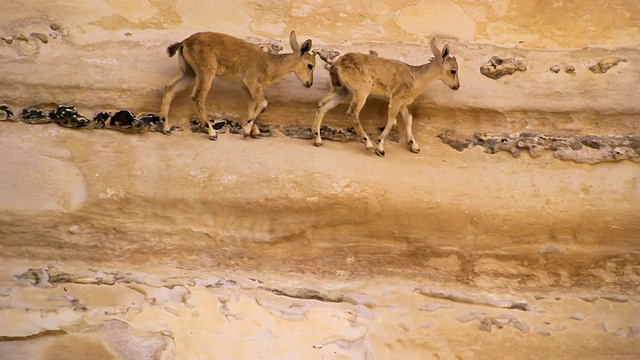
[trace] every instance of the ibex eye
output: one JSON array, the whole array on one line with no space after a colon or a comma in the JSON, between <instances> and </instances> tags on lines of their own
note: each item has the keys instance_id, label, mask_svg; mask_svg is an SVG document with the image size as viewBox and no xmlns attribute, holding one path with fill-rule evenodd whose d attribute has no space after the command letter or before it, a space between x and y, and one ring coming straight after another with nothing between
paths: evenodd
<instances>
[{"instance_id":1,"label":"ibex eye","mask_svg":"<svg viewBox=\"0 0 640 360\"><path fill-rule=\"evenodd\" d=\"M455 75L457 71L458 70L453 69L449 71L451 72L450 73L453 75Z\"/></svg>"},{"instance_id":2,"label":"ibex eye","mask_svg":"<svg viewBox=\"0 0 640 360\"><path fill-rule=\"evenodd\" d=\"M313 69L313 64L309 64L306 66L310 69Z\"/></svg>"}]
</instances>

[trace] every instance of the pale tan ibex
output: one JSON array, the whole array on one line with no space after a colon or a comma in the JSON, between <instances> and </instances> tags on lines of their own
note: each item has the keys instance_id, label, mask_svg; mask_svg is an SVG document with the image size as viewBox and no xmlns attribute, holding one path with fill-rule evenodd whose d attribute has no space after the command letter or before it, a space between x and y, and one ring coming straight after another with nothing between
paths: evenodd
<instances>
[{"instance_id":1,"label":"pale tan ibex","mask_svg":"<svg viewBox=\"0 0 640 360\"><path fill-rule=\"evenodd\" d=\"M308 88L313 85L313 73L315 66L315 54L311 53L312 41L308 39L300 45L293 30L289 38L293 53L283 54L270 54L265 52L258 46L232 36L220 33L206 32L196 33L181 42L175 43L167 48L170 58L179 51L179 62L182 73L173 79L166 87L161 106L161 116L164 120L163 133L170 134L171 130L168 119L170 104L176 93L196 81L191 97L196 103L201 124L206 126L210 140L217 140L217 133L208 119L206 114L205 101L213 80L217 75L235 82L241 83L251 96L252 101L249 105L248 119L242 127L242 135L245 137L249 135L256 136L260 134L255 120L265 109L268 103L263 94L264 89L290 72L294 72L303 85Z\"/></svg>"},{"instance_id":2,"label":"pale tan ibex","mask_svg":"<svg viewBox=\"0 0 640 360\"><path fill-rule=\"evenodd\" d=\"M385 156L384 143L392 128L396 125L398 112L400 113L406 125L407 141L412 152L419 153L420 149L414 138L412 131L412 117L408 108L430 83L438 79L455 91L459 88L458 72L458 65L455 57L449 56L448 44L444 45L442 51L438 50L435 38L429 43L434 56L429 63L418 66L412 66L397 60L388 59L369 54L353 53L347 53L336 60L330 67L330 75L331 87L328 94L319 102L312 130L314 137L314 145L321 146L320 126L325 114L339 104L347 101L350 94L352 98L347 113L354 125L361 141L365 143L367 150L373 150L373 145L360 123L359 114L369 95L389 99L389 104L387 122L385 127L377 141L376 155Z\"/></svg>"}]
</instances>

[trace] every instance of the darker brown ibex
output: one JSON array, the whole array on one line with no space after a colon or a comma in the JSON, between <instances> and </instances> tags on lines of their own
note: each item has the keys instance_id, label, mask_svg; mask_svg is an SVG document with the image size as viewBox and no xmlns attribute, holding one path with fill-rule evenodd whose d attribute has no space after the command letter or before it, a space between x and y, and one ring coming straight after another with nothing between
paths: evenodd
<instances>
[{"instance_id":1,"label":"darker brown ibex","mask_svg":"<svg viewBox=\"0 0 640 360\"><path fill-rule=\"evenodd\" d=\"M400 61L384 58L369 54L353 53L347 53L336 60L330 68L331 87L328 94L320 101L313 125L314 145L321 147L320 126L325 114L339 104L347 101L351 94L351 101L347 113L353 123L360 138L368 150L373 150L373 145L360 123L359 115L369 95L385 98L389 100L389 106L386 126L377 141L376 155L385 156L384 143L392 128L396 125L398 112L402 116L406 126L407 142L412 152L418 153L420 149L414 138L412 131L412 116L409 112L408 107L424 90L429 84L438 79L455 91L459 88L458 65L455 57L449 56L449 47L446 43L441 52L438 48L434 37L429 45L435 57L428 63L417 66L412 66Z\"/></svg>"},{"instance_id":2,"label":"darker brown ibex","mask_svg":"<svg viewBox=\"0 0 640 360\"><path fill-rule=\"evenodd\" d=\"M195 81L195 85L191 97L196 103L201 124L206 126L211 140L217 140L217 133L208 119L206 114L205 101L213 80L217 75L242 84L251 96L252 100L249 106L248 119L242 128L243 136L257 136L260 132L256 124L257 117L264 111L268 103L263 94L266 87L282 78L290 72L294 72L303 85L308 88L313 85L313 71L315 67L315 55L311 52L312 42L309 38L300 45L296 38L295 31L290 33L290 44L293 52L286 54L270 54L263 51L259 46L226 34L210 32L197 33L180 42L173 44L166 49L170 57L179 52L179 62L182 73L173 79L166 87L161 106L161 115L164 119L163 133L170 134L171 128L169 124L168 116L171 102L177 92L184 89Z\"/></svg>"}]
</instances>

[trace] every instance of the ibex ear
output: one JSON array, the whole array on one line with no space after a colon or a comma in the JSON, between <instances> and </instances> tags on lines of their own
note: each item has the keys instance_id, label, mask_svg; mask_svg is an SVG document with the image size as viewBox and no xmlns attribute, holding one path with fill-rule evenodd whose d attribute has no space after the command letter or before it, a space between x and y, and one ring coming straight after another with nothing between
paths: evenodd
<instances>
[{"instance_id":1,"label":"ibex ear","mask_svg":"<svg viewBox=\"0 0 640 360\"><path fill-rule=\"evenodd\" d=\"M435 37L431 40L430 45L430 47L434 55L434 56L438 61L442 61L443 58L440 51L437 47L437 45Z\"/></svg>"},{"instance_id":2,"label":"ibex ear","mask_svg":"<svg viewBox=\"0 0 640 360\"><path fill-rule=\"evenodd\" d=\"M448 44L445 44L442 51L442 59L444 60L449 54L449 48Z\"/></svg>"},{"instance_id":3,"label":"ibex ear","mask_svg":"<svg viewBox=\"0 0 640 360\"><path fill-rule=\"evenodd\" d=\"M289 41L290 41L290 45L294 53L300 51L300 46L297 40L297 38L295 32L296 31L291 31Z\"/></svg>"},{"instance_id":4,"label":"ibex ear","mask_svg":"<svg viewBox=\"0 0 640 360\"><path fill-rule=\"evenodd\" d=\"M312 41L311 39L307 39L300 47L300 54L303 55L308 52L311 51L312 45Z\"/></svg>"}]
</instances>

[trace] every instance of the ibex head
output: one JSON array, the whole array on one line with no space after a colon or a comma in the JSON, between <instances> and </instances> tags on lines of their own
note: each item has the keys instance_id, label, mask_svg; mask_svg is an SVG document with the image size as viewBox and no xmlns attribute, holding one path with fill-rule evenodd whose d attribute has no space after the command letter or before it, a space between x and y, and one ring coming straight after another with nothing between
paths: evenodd
<instances>
[{"instance_id":1,"label":"ibex head","mask_svg":"<svg viewBox=\"0 0 640 360\"><path fill-rule=\"evenodd\" d=\"M449 55L449 48L448 44L445 44L441 52L437 46L435 36L431 41L430 46L435 58L435 64L440 67L440 73L439 77L441 81L452 89L455 90L459 89L460 85L458 77L458 66L456 58Z\"/></svg>"},{"instance_id":2,"label":"ibex head","mask_svg":"<svg viewBox=\"0 0 640 360\"><path fill-rule=\"evenodd\" d=\"M315 66L315 53L311 52L312 44L312 40L308 39L301 44L298 43L295 32L293 30L290 34L290 44L293 52L299 56L299 60L294 68L294 72L300 81L305 87L310 88L313 84L313 73Z\"/></svg>"}]
</instances>

